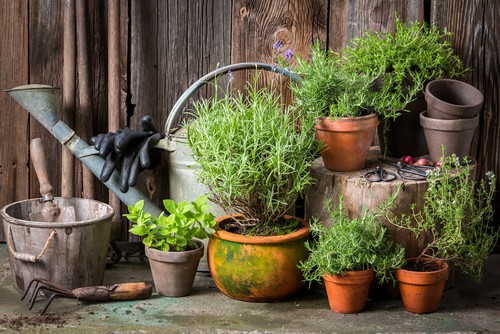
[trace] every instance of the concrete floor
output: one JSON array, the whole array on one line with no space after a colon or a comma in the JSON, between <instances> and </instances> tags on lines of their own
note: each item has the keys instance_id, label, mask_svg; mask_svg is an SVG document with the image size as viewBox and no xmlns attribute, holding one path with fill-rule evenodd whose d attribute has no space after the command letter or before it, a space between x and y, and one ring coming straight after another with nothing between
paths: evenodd
<instances>
[{"instance_id":1,"label":"concrete floor","mask_svg":"<svg viewBox=\"0 0 500 334\"><path fill-rule=\"evenodd\" d=\"M364 311L354 315L335 314L329 309L327 297L321 289L309 290L305 289L296 296L286 301L274 303L250 303L233 300L220 293L209 276L198 273L191 296L179 298L162 297L154 293L150 300L89 304L69 299L56 299L43 317L39 312L45 301L38 302L30 312L25 301L20 301L21 296L12 286L5 242L0 245L0 333L20 332L25 333L55 332L60 333L273 333L500 333L500 255L491 255L487 262L485 280L481 285L473 284L463 276L456 287L445 290L439 311L426 315L415 315L405 311L400 300L369 300ZM149 266L138 258L131 258L127 261L123 260L106 270L105 284L139 281L152 281Z\"/></svg>"}]
</instances>

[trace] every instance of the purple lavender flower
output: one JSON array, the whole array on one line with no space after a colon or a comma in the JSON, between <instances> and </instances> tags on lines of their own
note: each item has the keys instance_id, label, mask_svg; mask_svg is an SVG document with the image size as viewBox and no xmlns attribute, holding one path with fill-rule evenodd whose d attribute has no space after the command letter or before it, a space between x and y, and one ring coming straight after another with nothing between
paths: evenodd
<instances>
[{"instance_id":1,"label":"purple lavender flower","mask_svg":"<svg viewBox=\"0 0 500 334\"><path fill-rule=\"evenodd\" d=\"M230 81L232 81L234 78L233 74L231 70L230 69L227 73L229 80Z\"/></svg>"},{"instance_id":2,"label":"purple lavender flower","mask_svg":"<svg viewBox=\"0 0 500 334\"><path fill-rule=\"evenodd\" d=\"M290 61L293 57L294 56L294 52L292 50L288 49L285 53L284 58L286 61Z\"/></svg>"},{"instance_id":3,"label":"purple lavender flower","mask_svg":"<svg viewBox=\"0 0 500 334\"><path fill-rule=\"evenodd\" d=\"M273 49L278 53L280 52L280 48L282 47L282 41L280 40L276 40L273 45Z\"/></svg>"}]
</instances>

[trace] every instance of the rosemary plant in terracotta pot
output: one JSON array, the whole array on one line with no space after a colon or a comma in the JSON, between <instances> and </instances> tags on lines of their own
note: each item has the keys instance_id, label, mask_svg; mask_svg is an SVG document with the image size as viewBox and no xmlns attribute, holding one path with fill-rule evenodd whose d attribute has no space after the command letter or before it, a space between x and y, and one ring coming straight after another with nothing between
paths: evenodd
<instances>
[{"instance_id":1,"label":"rosemary plant in terracotta pot","mask_svg":"<svg viewBox=\"0 0 500 334\"><path fill-rule=\"evenodd\" d=\"M209 206L207 202L207 197L203 195L191 202L185 201L178 203L169 199L162 201L168 214L162 213L157 217L143 210L144 203L141 199L135 206L128 205L128 214L123 215L134 224L129 231L133 234L144 237L142 241L145 246L146 254L149 260L156 289L158 293L164 296L177 297L188 295L191 291L198 265L204 251L204 243L200 240L208 237L214 232L215 218L209 211Z\"/></svg>"},{"instance_id":2,"label":"rosemary plant in terracotta pot","mask_svg":"<svg viewBox=\"0 0 500 334\"><path fill-rule=\"evenodd\" d=\"M324 281L328 297L330 308L334 311L340 313L358 313L364 308L372 280L377 277L380 283L391 281L395 282L394 271L405 263L405 251L401 245L395 244L388 238L386 227L378 221L387 208L390 198L381 205L375 213L366 213L360 217L352 219L348 218L344 212L343 201L340 197L338 208L331 209L331 202L327 203L333 223L331 227L326 227L315 221L311 222L312 239L305 245L310 252L308 259L302 262L299 267L303 272L306 281Z\"/></svg>"},{"instance_id":3,"label":"rosemary plant in terracotta pot","mask_svg":"<svg viewBox=\"0 0 500 334\"><path fill-rule=\"evenodd\" d=\"M231 91L223 94L217 88L212 99L198 101L194 106L195 118L186 124L188 132L188 143L193 152L193 156L198 165L197 172L199 181L207 186L211 192L210 199L226 211L227 216L217 218L217 228L208 245L208 260L210 272L219 290L231 298L248 301L271 301L283 299L297 292L303 284L301 271L297 268L298 262L308 257L304 244L309 235L309 226L304 220L285 215L294 206L297 196L314 181L308 170L319 151L319 144L315 141L311 127L296 127L302 120L301 115L293 113L282 104L280 90L273 86L257 88L257 74L252 83L247 83L243 91Z\"/></svg>"},{"instance_id":4,"label":"rosemary plant in terracotta pot","mask_svg":"<svg viewBox=\"0 0 500 334\"><path fill-rule=\"evenodd\" d=\"M318 40L311 47L311 54L309 59L303 59L297 56L297 66L293 69L302 76L303 80L298 84L292 83L291 88L293 94L295 110L316 121L316 138L324 144L321 153L326 168L335 171L355 171L363 168L379 121L376 115L369 110L372 99L371 88L373 81L370 77L347 70L343 65L339 55L330 50L323 50Z\"/></svg>"},{"instance_id":5,"label":"rosemary plant in terracotta pot","mask_svg":"<svg viewBox=\"0 0 500 334\"><path fill-rule=\"evenodd\" d=\"M411 230L417 238L423 235L427 241L420 255L416 258L407 260L407 265L397 270L396 274L404 306L409 311L415 313L429 313L437 310L448 275L448 263L452 263L462 271L479 281L482 277L482 267L484 261L495 245L499 235L498 227L490 226L489 222L493 219L493 200L496 184L496 178L492 172L488 172L485 179L476 184L473 178L473 168L468 158L462 161L453 155L448 157L442 157L441 167L437 168L428 175L428 188L426 192L423 208L417 211L413 205L411 214L395 217L390 214L386 217L389 222L401 228Z\"/></svg>"},{"instance_id":6,"label":"rosemary plant in terracotta pot","mask_svg":"<svg viewBox=\"0 0 500 334\"><path fill-rule=\"evenodd\" d=\"M424 135L422 130L419 126L419 114L426 110L427 105L423 94L427 83L431 80L441 78L456 78L462 76L466 70L461 60L455 53L450 39L451 33L445 30L441 31L435 26L430 27L424 22L403 23L396 16L394 32L366 32L364 36L350 40L347 47L342 51L346 67L351 71L364 74L374 79L375 95L373 102L373 110L378 114L381 121L379 128L379 137L382 153L395 157L401 157L405 155L419 156L427 154L427 149Z\"/></svg>"}]
</instances>

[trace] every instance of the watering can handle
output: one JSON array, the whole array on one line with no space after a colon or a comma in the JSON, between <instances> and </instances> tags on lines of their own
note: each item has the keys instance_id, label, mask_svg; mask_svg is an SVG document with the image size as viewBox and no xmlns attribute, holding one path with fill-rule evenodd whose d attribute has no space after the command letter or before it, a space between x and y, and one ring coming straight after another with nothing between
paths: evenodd
<instances>
[{"instance_id":1,"label":"watering can handle","mask_svg":"<svg viewBox=\"0 0 500 334\"><path fill-rule=\"evenodd\" d=\"M179 98L174 105L167 119L165 126L165 135L169 136L174 124L178 119L180 115L178 115L187 101L197 90L199 88L211 80L230 71L248 70L249 69L264 70L277 73L286 77L298 83L303 79L300 76L286 69L269 64L254 62L247 62L243 63L240 63L228 65L217 69L207 74L192 84Z\"/></svg>"}]
</instances>

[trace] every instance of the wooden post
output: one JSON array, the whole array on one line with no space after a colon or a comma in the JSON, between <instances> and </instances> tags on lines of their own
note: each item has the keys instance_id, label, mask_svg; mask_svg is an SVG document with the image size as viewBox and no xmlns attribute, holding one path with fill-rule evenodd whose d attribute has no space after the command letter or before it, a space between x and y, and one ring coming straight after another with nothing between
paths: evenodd
<instances>
[{"instance_id":1,"label":"wooden post","mask_svg":"<svg viewBox=\"0 0 500 334\"><path fill-rule=\"evenodd\" d=\"M77 47L78 53L77 57L79 85L79 108L77 111L77 118L86 121L81 124L81 131L80 136L88 142L92 133L93 116L92 113L92 98L90 88L90 72L88 63L87 30L85 0L76 0L76 13L77 35ZM79 165L82 170L82 176L83 180L82 187L82 197L90 199L95 197L94 182L94 176L90 170L79 163Z\"/></svg>"},{"instance_id":2,"label":"wooden post","mask_svg":"<svg viewBox=\"0 0 500 334\"><path fill-rule=\"evenodd\" d=\"M120 100L121 95L120 88L120 62L119 58L120 52L120 4L119 0L109 0L108 3L108 130L115 133L119 128ZM109 195L109 203L115 211L113 219L113 226L111 236L111 240L116 239L120 239L122 228L121 223L122 219L121 214L121 202L110 190Z\"/></svg>"},{"instance_id":3,"label":"wooden post","mask_svg":"<svg viewBox=\"0 0 500 334\"><path fill-rule=\"evenodd\" d=\"M62 121L66 123L69 127L74 128L75 122L76 78L76 30L75 7L74 0L65 0L64 5L64 52L63 75L63 90ZM63 147L62 154L61 181L61 196L66 197L74 197L74 155L67 149Z\"/></svg>"}]
</instances>

